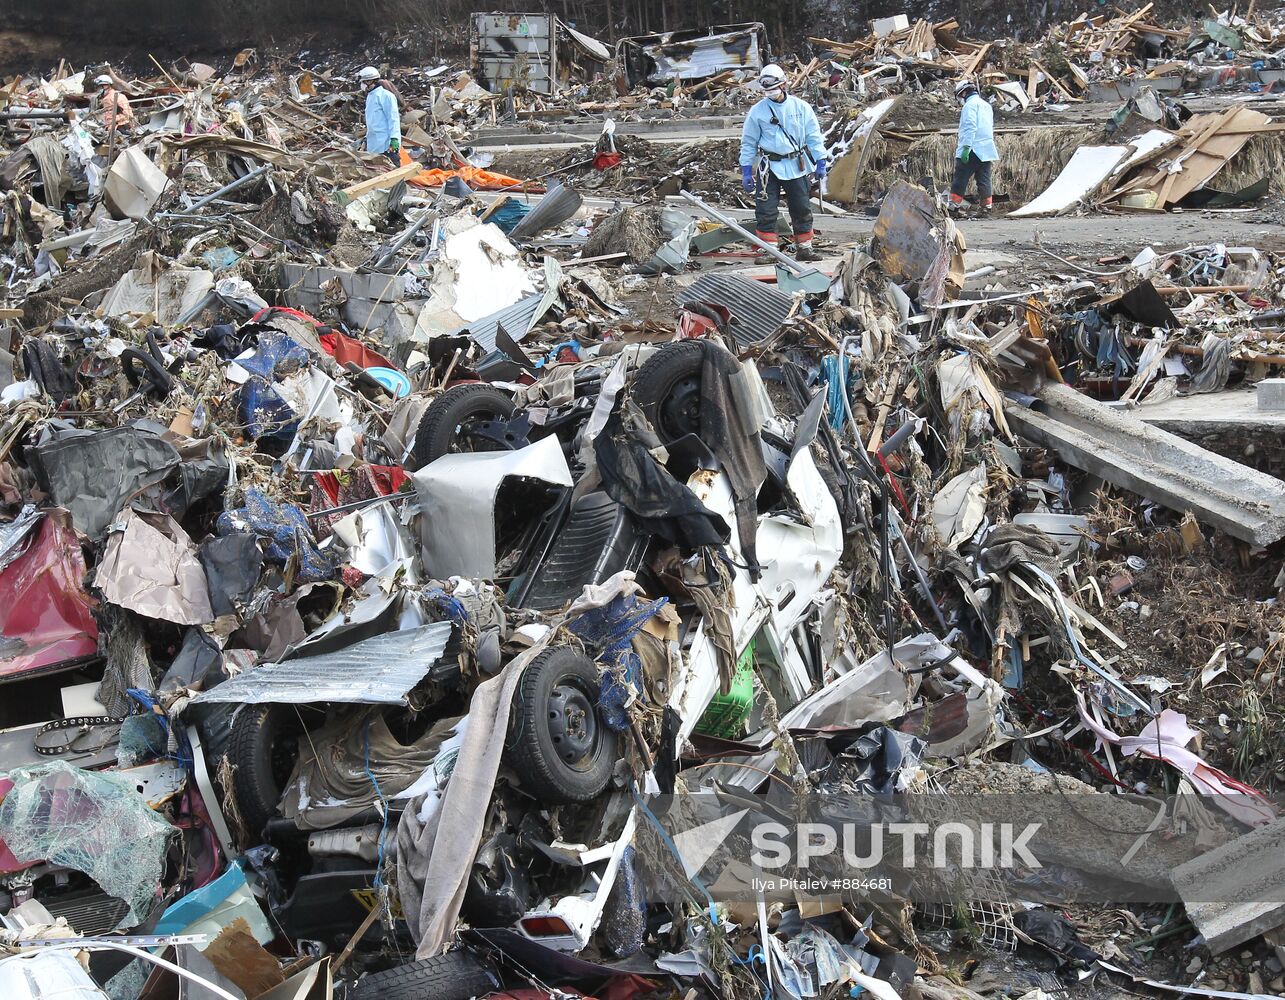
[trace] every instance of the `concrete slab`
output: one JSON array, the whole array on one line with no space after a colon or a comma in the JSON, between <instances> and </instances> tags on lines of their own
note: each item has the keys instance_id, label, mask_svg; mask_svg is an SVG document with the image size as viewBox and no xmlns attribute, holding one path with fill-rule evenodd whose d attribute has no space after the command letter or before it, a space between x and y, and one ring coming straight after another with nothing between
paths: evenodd
<instances>
[{"instance_id":1,"label":"concrete slab","mask_svg":"<svg viewBox=\"0 0 1285 1000\"><path fill-rule=\"evenodd\" d=\"M1202 521L1254 545L1266 545L1285 537L1285 483L1151 425L1132 415L1099 403L1062 384L1046 385L1038 394L1042 406L1037 410L1010 403L1004 410L1010 424L1023 437L1054 450L1063 460L1080 469L1179 512L1189 512Z\"/></svg>"},{"instance_id":2,"label":"concrete slab","mask_svg":"<svg viewBox=\"0 0 1285 1000\"><path fill-rule=\"evenodd\" d=\"M1215 393L1177 397L1156 403L1145 403L1130 411L1139 419L1153 426L1177 435L1214 452L1285 481L1285 411L1260 410L1254 389L1239 389Z\"/></svg>"},{"instance_id":3,"label":"concrete slab","mask_svg":"<svg viewBox=\"0 0 1285 1000\"><path fill-rule=\"evenodd\" d=\"M1217 954L1285 923L1285 820L1278 820L1173 869L1172 881L1185 906L1188 917L1204 938L1211 952Z\"/></svg>"},{"instance_id":4,"label":"concrete slab","mask_svg":"<svg viewBox=\"0 0 1285 1000\"><path fill-rule=\"evenodd\" d=\"M1155 403L1144 402L1131 412L1139 419L1149 424L1185 437L1243 429L1285 430L1285 410L1260 409L1260 398L1253 389L1178 396Z\"/></svg>"}]
</instances>

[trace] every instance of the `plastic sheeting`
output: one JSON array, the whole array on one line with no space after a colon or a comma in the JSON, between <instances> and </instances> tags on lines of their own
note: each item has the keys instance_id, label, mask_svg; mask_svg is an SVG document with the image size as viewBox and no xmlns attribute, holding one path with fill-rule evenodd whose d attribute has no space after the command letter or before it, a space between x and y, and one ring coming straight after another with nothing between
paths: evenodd
<instances>
[{"instance_id":1,"label":"plastic sheeting","mask_svg":"<svg viewBox=\"0 0 1285 1000\"><path fill-rule=\"evenodd\" d=\"M214 287L214 273L204 269L170 267L157 255L146 253L139 258L140 266L124 274L106 294L101 304L102 316L113 317L134 314L154 317L155 321L165 326L177 324L198 306Z\"/></svg>"},{"instance_id":2,"label":"plastic sheeting","mask_svg":"<svg viewBox=\"0 0 1285 1000\"><path fill-rule=\"evenodd\" d=\"M0 962L0 995L9 1000L102 1000L104 996L88 973L79 963L72 951L48 951L44 952L30 952L12 956Z\"/></svg>"},{"instance_id":3,"label":"plastic sheeting","mask_svg":"<svg viewBox=\"0 0 1285 1000\"><path fill-rule=\"evenodd\" d=\"M336 716L300 744L299 757L282 797L281 813L302 829L311 830L332 828L349 822L383 798L401 798L434 763L443 746L454 734L460 718L438 719L422 736L410 743L402 743L389 729L378 708L357 716L349 714Z\"/></svg>"},{"instance_id":4,"label":"plastic sheeting","mask_svg":"<svg viewBox=\"0 0 1285 1000\"><path fill-rule=\"evenodd\" d=\"M90 610L94 602L81 585L87 571L83 553L65 514L43 515L26 549L0 572L0 679L97 654L98 627Z\"/></svg>"},{"instance_id":5,"label":"plastic sheeting","mask_svg":"<svg viewBox=\"0 0 1285 1000\"><path fill-rule=\"evenodd\" d=\"M621 593L605 605L589 609L569 624L570 631L595 650L597 661L605 666L599 702L604 721L616 731L626 731L629 727L627 707L642 691L642 660L632 646L633 639L669 601L664 597L651 601L639 601L635 593Z\"/></svg>"},{"instance_id":6,"label":"plastic sheeting","mask_svg":"<svg viewBox=\"0 0 1285 1000\"><path fill-rule=\"evenodd\" d=\"M139 427L127 426L100 431L55 430L51 436L28 450L39 483L55 504L70 511L75 528L94 539L99 539L131 497L164 480L182 461L176 449L153 432Z\"/></svg>"},{"instance_id":7,"label":"plastic sheeting","mask_svg":"<svg viewBox=\"0 0 1285 1000\"><path fill-rule=\"evenodd\" d=\"M20 861L43 860L85 873L107 893L125 901L130 909L117 928L131 927L144 920L158 895L169 837L177 831L149 808L130 778L111 772L88 772L58 761L9 772L14 785L0 804L0 836Z\"/></svg>"},{"instance_id":8,"label":"plastic sheeting","mask_svg":"<svg viewBox=\"0 0 1285 1000\"><path fill-rule=\"evenodd\" d=\"M249 531L266 543L263 557L268 561L284 565L292 556L299 556L298 579L302 583L326 581L334 575L335 563L332 555L319 551L312 531L302 511L295 505L276 503L259 490L251 488L246 490L244 506L220 514L216 522L216 534L223 535Z\"/></svg>"},{"instance_id":9,"label":"plastic sheeting","mask_svg":"<svg viewBox=\"0 0 1285 1000\"><path fill-rule=\"evenodd\" d=\"M211 537L201 544L198 555L206 575L211 607L216 616L235 613L239 606L248 604L257 584L263 561L255 535L248 533L235 533L227 535Z\"/></svg>"},{"instance_id":10,"label":"plastic sheeting","mask_svg":"<svg viewBox=\"0 0 1285 1000\"><path fill-rule=\"evenodd\" d=\"M0 573L26 551L30 540L43 515L31 504L27 504L14 519L0 526Z\"/></svg>"}]
</instances>

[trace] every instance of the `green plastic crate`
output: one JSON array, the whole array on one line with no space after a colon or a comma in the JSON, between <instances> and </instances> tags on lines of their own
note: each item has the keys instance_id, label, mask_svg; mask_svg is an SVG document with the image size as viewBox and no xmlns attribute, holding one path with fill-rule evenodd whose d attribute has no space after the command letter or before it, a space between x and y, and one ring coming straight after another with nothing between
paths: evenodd
<instances>
[{"instance_id":1,"label":"green plastic crate","mask_svg":"<svg viewBox=\"0 0 1285 1000\"><path fill-rule=\"evenodd\" d=\"M728 694L715 694L695 728L695 732L708 736L727 739L737 739L744 735L745 725L753 705L754 677L753 670L755 643L752 639L738 659L731 689Z\"/></svg>"}]
</instances>

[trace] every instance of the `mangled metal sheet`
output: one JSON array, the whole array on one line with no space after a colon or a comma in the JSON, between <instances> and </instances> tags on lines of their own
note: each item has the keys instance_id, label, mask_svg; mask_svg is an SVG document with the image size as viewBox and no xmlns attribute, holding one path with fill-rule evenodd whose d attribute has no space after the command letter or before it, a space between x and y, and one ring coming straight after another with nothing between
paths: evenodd
<instances>
[{"instance_id":1,"label":"mangled metal sheet","mask_svg":"<svg viewBox=\"0 0 1285 1000\"><path fill-rule=\"evenodd\" d=\"M497 328L501 326L516 341L520 342L543 313L540 307L545 295L536 292L488 316L453 331L451 335L467 334L487 352L496 350Z\"/></svg>"},{"instance_id":2,"label":"mangled metal sheet","mask_svg":"<svg viewBox=\"0 0 1285 1000\"><path fill-rule=\"evenodd\" d=\"M195 697L194 703L303 704L331 702L358 704L407 704L407 693L416 686L441 656L453 630L449 622L439 622L369 638L339 651L257 666Z\"/></svg>"},{"instance_id":3,"label":"mangled metal sheet","mask_svg":"<svg viewBox=\"0 0 1285 1000\"><path fill-rule=\"evenodd\" d=\"M479 13L473 15L471 46L473 71L483 85L495 92L499 92L509 85L519 84L537 93L554 93L556 77L556 49L554 45L555 19L551 14L523 13Z\"/></svg>"},{"instance_id":4,"label":"mangled metal sheet","mask_svg":"<svg viewBox=\"0 0 1285 1000\"><path fill-rule=\"evenodd\" d=\"M530 239L542 232L560 225L576 214L583 204L583 197L569 184L556 183L526 216L522 218L509 234L512 239Z\"/></svg>"},{"instance_id":5,"label":"mangled metal sheet","mask_svg":"<svg viewBox=\"0 0 1285 1000\"><path fill-rule=\"evenodd\" d=\"M749 346L763 341L775 333L784 324L793 307L793 297L766 283L757 281L735 274L708 273L699 278L679 294L679 306L704 304L726 308L732 314L731 327L733 336L739 346Z\"/></svg>"},{"instance_id":6,"label":"mangled metal sheet","mask_svg":"<svg viewBox=\"0 0 1285 1000\"><path fill-rule=\"evenodd\" d=\"M516 451L450 454L440 457L414 474L413 481L423 509L430 513L421 519L424 566L433 577L441 579L454 576L490 579L497 575L496 554L495 502L502 483L509 478L527 478L569 488L574 482L557 437L549 436Z\"/></svg>"},{"instance_id":7,"label":"mangled metal sheet","mask_svg":"<svg viewBox=\"0 0 1285 1000\"><path fill-rule=\"evenodd\" d=\"M537 93L552 94L575 77L582 78L609 60L611 51L600 41L573 29L551 13L475 13L472 20L470 44L472 70L481 82L495 93L513 85L520 86Z\"/></svg>"}]
</instances>

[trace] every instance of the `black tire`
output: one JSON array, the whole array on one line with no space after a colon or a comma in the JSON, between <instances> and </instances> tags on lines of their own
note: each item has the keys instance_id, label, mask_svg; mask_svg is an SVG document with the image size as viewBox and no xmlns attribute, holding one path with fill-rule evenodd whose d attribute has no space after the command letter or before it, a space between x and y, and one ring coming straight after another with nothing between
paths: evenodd
<instances>
[{"instance_id":1,"label":"black tire","mask_svg":"<svg viewBox=\"0 0 1285 1000\"><path fill-rule=\"evenodd\" d=\"M298 754L298 738L303 728L293 705L245 705L234 717L225 755L234 769L232 782L237 811L244 823L247 834L260 838L269 820L274 816Z\"/></svg>"},{"instance_id":2,"label":"black tire","mask_svg":"<svg viewBox=\"0 0 1285 1000\"><path fill-rule=\"evenodd\" d=\"M666 345L654 354L636 373L630 387L630 394L656 432L662 443L667 445L690 433L700 434L701 376L706 348L701 341L689 339Z\"/></svg>"},{"instance_id":3,"label":"black tire","mask_svg":"<svg viewBox=\"0 0 1285 1000\"><path fill-rule=\"evenodd\" d=\"M456 951L364 976L350 992L350 1000L466 1000L487 995L498 988L500 982L472 954L462 951Z\"/></svg>"},{"instance_id":4,"label":"black tire","mask_svg":"<svg viewBox=\"0 0 1285 1000\"><path fill-rule=\"evenodd\" d=\"M416 470L447 454L465 451L484 451L507 450L499 442L470 440L467 433L469 424L478 421L509 420L516 410L511 396L487 384L466 384L453 387L436 398L423 413L417 429L412 451Z\"/></svg>"},{"instance_id":5,"label":"black tire","mask_svg":"<svg viewBox=\"0 0 1285 1000\"><path fill-rule=\"evenodd\" d=\"M539 801L554 804L584 803L596 799L608 786L617 756L618 735L603 723L596 708L600 689L599 670L589 658L568 647L556 647L543 651L526 667L515 695L506 743L507 761L520 778L524 790Z\"/></svg>"}]
</instances>

